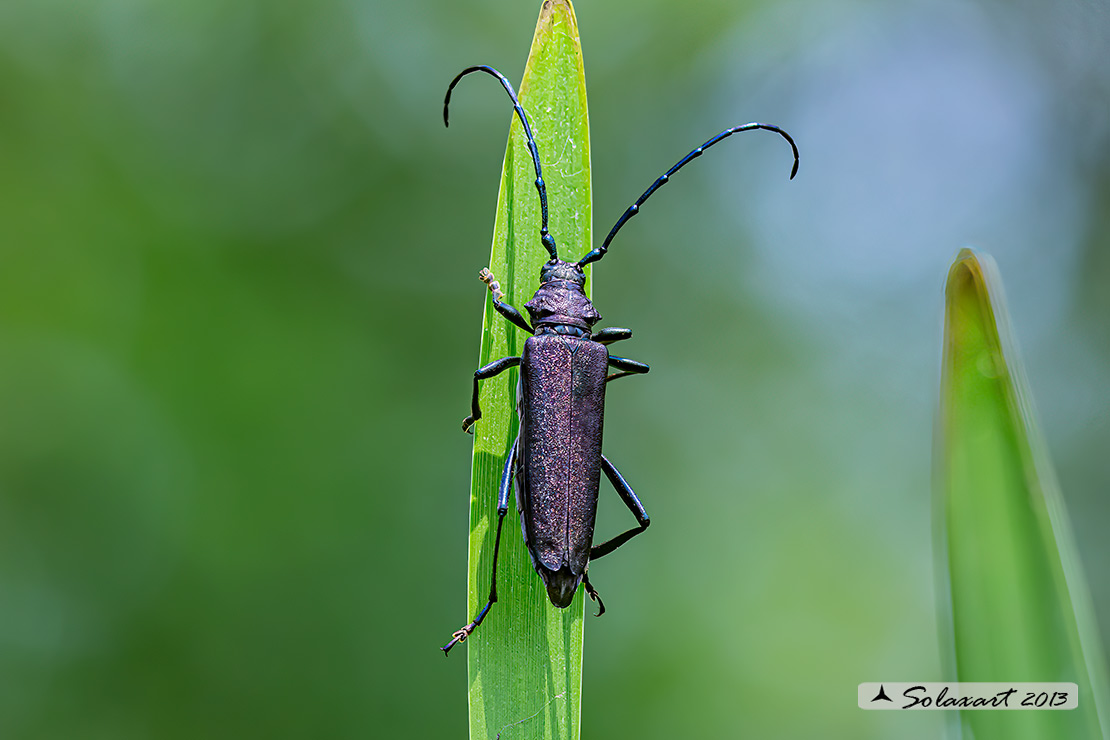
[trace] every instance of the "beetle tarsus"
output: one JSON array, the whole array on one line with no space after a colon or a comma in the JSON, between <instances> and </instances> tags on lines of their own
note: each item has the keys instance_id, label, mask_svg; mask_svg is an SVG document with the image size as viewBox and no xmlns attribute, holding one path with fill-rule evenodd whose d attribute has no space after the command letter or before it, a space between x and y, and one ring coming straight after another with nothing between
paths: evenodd
<instances>
[{"instance_id":1,"label":"beetle tarsus","mask_svg":"<svg viewBox=\"0 0 1110 740\"><path fill-rule=\"evenodd\" d=\"M473 623L467 625L453 634L453 639L447 644L440 649L444 652L445 656L448 655L450 650L457 644L464 642L473 631L476 625Z\"/></svg>"},{"instance_id":2,"label":"beetle tarsus","mask_svg":"<svg viewBox=\"0 0 1110 740\"><path fill-rule=\"evenodd\" d=\"M605 612L605 606L596 589L594 589L587 576L583 575L583 581L584 587L589 597L599 605L599 611L594 615L598 617L602 616Z\"/></svg>"},{"instance_id":3,"label":"beetle tarsus","mask_svg":"<svg viewBox=\"0 0 1110 740\"><path fill-rule=\"evenodd\" d=\"M491 271L487 268L482 268L479 273L479 277L482 282L486 284L493 297L494 302L499 302L504 297L499 284L494 277Z\"/></svg>"},{"instance_id":4,"label":"beetle tarsus","mask_svg":"<svg viewBox=\"0 0 1110 740\"><path fill-rule=\"evenodd\" d=\"M534 329L527 322L516 308L503 301L504 295L499 284L492 273L488 268L482 268L479 273L479 278L488 288L492 297L492 302L495 310L512 323L530 334L534 333Z\"/></svg>"},{"instance_id":5,"label":"beetle tarsus","mask_svg":"<svg viewBox=\"0 0 1110 740\"><path fill-rule=\"evenodd\" d=\"M496 582L491 584L490 599L480 613L473 621L454 633L453 638L449 643L441 648L447 654L455 645L465 641L476 629L482 622L492 606L497 601L496 592ZM496 569L496 557L499 544L499 538L498 542L495 546L494 568ZM501 523L504 518L499 516L498 535L500 535Z\"/></svg>"},{"instance_id":6,"label":"beetle tarsus","mask_svg":"<svg viewBox=\"0 0 1110 740\"><path fill-rule=\"evenodd\" d=\"M469 416L464 419L462 423L462 429L465 433L472 434L474 433L473 428L474 423L482 416L480 414L476 416Z\"/></svg>"}]
</instances>

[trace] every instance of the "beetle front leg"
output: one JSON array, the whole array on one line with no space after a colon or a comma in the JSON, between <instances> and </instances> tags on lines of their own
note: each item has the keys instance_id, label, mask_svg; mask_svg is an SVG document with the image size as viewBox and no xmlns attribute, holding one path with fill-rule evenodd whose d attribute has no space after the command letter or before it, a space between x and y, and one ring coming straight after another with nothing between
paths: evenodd
<instances>
[{"instance_id":1,"label":"beetle front leg","mask_svg":"<svg viewBox=\"0 0 1110 740\"><path fill-rule=\"evenodd\" d=\"M592 561L611 553L632 538L646 530L650 524L650 519L645 509L627 482L606 457L601 456L601 467L624 503L637 519L638 526L623 533L601 544L591 548L590 559Z\"/></svg>"},{"instance_id":2,"label":"beetle front leg","mask_svg":"<svg viewBox=\"0 0 1110 740\"><path fill-rule=\"evenodd\" d=\"M485 606L474 620L453 634L452 640L446 645L441 648L446 655L457 644L466 640L483 620L493 604L497 602L496 582L497 562L503 521L508 509L509 491L512 481L519 439L514 442L504 468L499 488L498 503L498 522L492 566L491 588L488 600Z\"/></svg>"},{"instance_id":3,"label":"beetle front leg","mask_svg":"<svg viewBox=\"0 0 1110 740\"><path fill-rule=\"evenodd\" d=\"M521 357L506 357L495 361L475 371L473 383L472 408L471 415L464 419L462 425L463 432L471 433L471 426L482 416L479 401L479 381L493 377L510 368L519 366Z\"/></svg>"},{"instance_id":4,"label":"beetle front leg","mask_svg":"<svg viewBox=\"0 0 1110 740\"><path fill-rule=\"evenodd\" d=\"M498 283L488 268L483 268L479 274L480 280L486 284L492 296L492 300L495 310L512 323L529 333L534 335L534 330L527 322L516 308L509 304L502 301L503 294Z\"/></svg>"},{"instance_id":5,"label":"beetle front leg","mask_svg":"<svg viewBox=\"0 0 1110 740\"><path fill-rule=\"evenodd\" d=\"M614 356L610 356L608 360L609 365L622 371L620 372L607 375L606 382L631 375L644 374L649 372L650 368L647 364L633 360Z\"/></svg>"}]
</instances>

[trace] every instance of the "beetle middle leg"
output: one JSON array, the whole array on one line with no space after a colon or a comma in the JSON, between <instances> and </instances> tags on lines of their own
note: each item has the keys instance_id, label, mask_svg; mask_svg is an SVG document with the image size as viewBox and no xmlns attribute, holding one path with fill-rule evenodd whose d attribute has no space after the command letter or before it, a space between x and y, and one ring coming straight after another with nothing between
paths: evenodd
<instances>
[{"instance_id":1,"label":"beetle middle leg","mask_svg":"<svg viewBox=\"0 0 1110 740\"><path fill-rule=\"evenodd\" d=\"M498 499L498 520L492 566L491 583L491 589L487 603L474 620L453 634L452 640L446 645L441 648L446 655L452 647L466 639L484 619L492 606L497 600L496 582L497 562L503 522L508 509L509 491L512 481L515 468L519 438L512 446L504 467L499 488Z\"/></svg>"},{"instance_id":2,"label":"beetle middle leg","mask_svg":"<svg viewBox=\"0 0 1110 740\"><path fill-rule=\"evenodd\" d=\"M601 467L624 503L637 519L638 526L623 533L601 544L591 548L590 557L591 562L614 551L633 537L646 530L650 524L650 519L645 509L627 482L606 457L601 456Z\"/></svg>"},{"instance_id":3,"label":"beetle middle leg","mask_svg":"<svg viewBox=\"0 0 1110 740\"><path fill-rule=\"evenodd\" d=\"M513 356L499 359L475 371L473 384L472 407L471 415L465 418L462 423L463 432L471 432L471 427L482 415L479 403L479 381L493 377L508 369L519 365L522 358Z\"/></svg>"},{"instance_id":4,"label":"beetle middle leg","mask_svg":"<svg viewBox=\"0 0 1110 740\"><path fill-rule=\"evenodd\" d=\"M621 371L607 376L606 382L631 375L644 374L650 372L650 367L644 363L620 357L610 356L608 360L609 365Z\"/></svg>"},{"instance_id":5,"label":"beetle middle leg","mask_svg":"<svg viewBox=\"0 0 1110 740\"><path fill-rule=\"evenodd\" d=\"M625 328L609 327L600 330L592 335L591 339L599 343L607 345L614 342L626 340L632 338L632 330Z\"/></svg>"}]
</instances>

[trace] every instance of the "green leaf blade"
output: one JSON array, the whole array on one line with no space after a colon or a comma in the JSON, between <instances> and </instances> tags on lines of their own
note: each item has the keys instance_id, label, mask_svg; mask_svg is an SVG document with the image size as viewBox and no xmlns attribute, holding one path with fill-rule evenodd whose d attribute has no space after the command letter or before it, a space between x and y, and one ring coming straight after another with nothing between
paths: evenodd
<instances>
[{"instance_id":1,"label":"green leaf blade","mask_svg":"<svg viewBox=\"0 0 1110 740\"><path fill-rule=\"evenodd\" d=\"M503 526L498 566L498 600L481 626L467 641L470 738L492 739L504 730L507 737L571 740L579 737L584 607L581 590L567 609L556 609L551 603L524 547L517 510L512 504ZM591 248L591 186L588 115L581 47L573 8L568 0L544 0L518 96L528 116L540 156L549 202L549 227L563 259L578 259ZM501 473L518 429L515 407L517 373L515 369L483 382L480 398L484 416L476 423L472 475L467 618L482 609L488 596L497 521L496 502ZM549 257L540 242L541 213L532 162L520 122L513 116L504 164L489 265L509 303L522 311L538 287L540 267ZM520 355L528 335L497 314L487 292L479 363L484 364L502 357Z\"/></svg>"},{"instance_id":2,"label":"green leaf blade","mask_svg":"<svg viewBox=\"0 0 1110 740\"><path fill-rule=\"evenodd\" d=\"M1075 682L1080 688L1079 709L1053 712L962 712L962 727L978 740L1038 738L1100 738L1108 736L1105 666L1091 611L1089 592L1076 555L1065 511L1033 413L1023 373L1009 329L1008 316L996 267L989 257L963 249L950 270L946 295L945 342L937 442L938 570L948 577L940 596L950 598L950 612L942 614L951 673L960 681L1007 682Z\"/></svg>"}]
</instances>

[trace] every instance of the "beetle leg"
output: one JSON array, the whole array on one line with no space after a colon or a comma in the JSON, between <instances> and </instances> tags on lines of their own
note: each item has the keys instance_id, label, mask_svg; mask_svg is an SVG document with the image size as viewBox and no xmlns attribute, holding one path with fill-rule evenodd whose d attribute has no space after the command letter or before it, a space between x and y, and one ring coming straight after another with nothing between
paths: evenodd
<instances>
[{"instance_id":1,"label":"beetle leg","mask_svg":"<svg viewBox=\"0 0 1110 740\"><path fill-rule=\"evenodd\" d=\"M632 338L632 330L625 328L608 327L600 330L592 335L591 339L596 342L607 345L614 342Z\"/></svg>"},{"instance_id":2,"label":"beetle leg","mask_svg":"<svg viewBox=\"0 0 1110 740\"><path fill-rule=\"evenodd\" d=\"M464 419L462 426L463 431L472 433L471 428L475 421L482 417L479 401L479 381L493 377L507 369L520 365L521 357L506 357L495 361L475 371L473 384L472 407L471 415Z\"/></svg>"},{"instance_id":3,"label":"beetle leg","mask_svg":"<svg viewBox=\"0 0 1110 740\"><path fill-rule=\"evenodd\" d=\"M466 640L483 620L493 604L497 601L496 584L497 561L503 521L508 509L509 491L512 482L517 452L517 446L518 440L512 447L504 468L499 488L498 503L498 521L492 567L491 584L491 589L488 601L475 620L454 633L451 641L441 648L446 655L457 644Z\"/></svg>"},{"instance_id":4,"label":"beetle leg","mask_svg":"<svg viewBox=\"0 0 1110 740\"><path fill-rule=\"evenodd\" d=\"M643 374L649 372L650 368L647 364L630 359L614 356L609 356L608 361L609 365L620 370L632 373Z\"/></svg>"},{"instance_id":5,"label":"beetle leg","mask_svg":"<svg viewBox=\"0 0 1110 740\"><path fill-rule=\"evenodd\" d=\"M588 574L583 574L583 581L584 587L589 597L599 605L599 611L594 615L598 617L602 616L605 612L605 606L597 591L589 581Z\"/></svg>"},{"instance_id":6,"label":"beetle leg","mask_svg":"<svg viewBox=\"0 0 1110 740\"><path fill-rule=\"evenodd\" d=\"M595 560L615 550L633 537L647 529L650 524L650 519L643 506L627 482L606 457L602 456L601 461L602 469L627 507L637 519L638 526L623 533L601 544L591 548L590 561Z\"/></svg>"},{"instance_id":7,"label":"beetle leg","mask_svg":"<svg viewBox=\"0 0 1110 740\"><path fill-rule=\"evenodd\" d=\"M607 375L605 382L607 383L617 379L633 375L637 375L638 373L630 372L626 371L624 372L614 373Z\"/></svg>"},{"instance_id":8,"label":"beetle leg","mask_svg":"<svg viewBox=\"0 0 1110 740\"><path fill-rule=\"evenodd\" d=\"M498 312L512 323L526 331L530 334L534 334L534 329L529 326L527 322L516 308L509 304L495 300L493 305Z\"/></svg>"},{"instance_id":9,"label":"beetle leg","mask_svg":"<svg viewBox=\"0 0 1110 740\"><path fill-rule=\"evenodd\" d=\"M534 334L534 330L515 307L501 300L504 296L500 289L500 286L488 268L482 268L479 273L480 280L486 284L492 296L492 300L495 310L512 323L531 334Z\"/></svg>"},{"instance_id":10,"label":"beetle leg","mask_svg":"<svg viewBox=\"0 0 1110 740\"><path fill-rule=\"evenodd\" d=\"M647 364L624 358L613 356L609 356L608 361L609 365L622 371L620 372L607 375L606 382L630 375L639 374L646 374L651 369Z\"/></svg>"}]
</instances>

